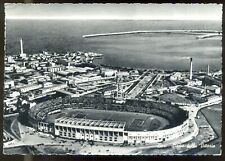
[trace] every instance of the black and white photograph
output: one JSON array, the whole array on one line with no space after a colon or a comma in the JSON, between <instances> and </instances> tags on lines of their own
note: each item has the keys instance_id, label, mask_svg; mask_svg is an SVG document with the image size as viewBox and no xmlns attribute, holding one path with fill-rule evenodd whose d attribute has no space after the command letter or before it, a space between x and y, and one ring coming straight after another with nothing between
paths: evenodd
<instances>
[{"instance_id":1,"label":"black and white photograph","mask_svg":"<svg viewBox=\"0 0 225 161\"><path fill-rule=\"evenodd\" d=\"M4 3L5 16L4 61L3 126L3 154L8 155L124 155L162 156L187 155L197 156L207 155L219 156L223 153L221 147L222 137L222 63L222 4L175 4L170 3L158 4L120 3L116 4L108 3L73 4L65 3L40 4Z\"/></svg>"}]
</instances>

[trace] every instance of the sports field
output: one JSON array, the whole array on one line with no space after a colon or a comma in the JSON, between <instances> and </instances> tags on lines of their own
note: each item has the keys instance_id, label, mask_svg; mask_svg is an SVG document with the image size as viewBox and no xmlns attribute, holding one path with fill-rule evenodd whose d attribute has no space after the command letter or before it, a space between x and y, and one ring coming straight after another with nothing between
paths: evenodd
<instances>
[{"instance_id":1,"label":"sports field","mask_svg":"<svg viewBox=\"0 0 225 161\"><path fill-rule=\"evenodd\" d=\"M83 109L72 109L68 108L63 110L59 113L53 114L48 116L48 120L52 122L56 118L58 118L64 116L75 118L81 118L94 120L111 121L119 121L126 122L125 129L125 130L130 131L152 131L159 130L163 129L169 125L169 121L164 118L155 115L149 114L138 113L126 112L109 111L103 110Z\"/></svg>"}]
</instances>

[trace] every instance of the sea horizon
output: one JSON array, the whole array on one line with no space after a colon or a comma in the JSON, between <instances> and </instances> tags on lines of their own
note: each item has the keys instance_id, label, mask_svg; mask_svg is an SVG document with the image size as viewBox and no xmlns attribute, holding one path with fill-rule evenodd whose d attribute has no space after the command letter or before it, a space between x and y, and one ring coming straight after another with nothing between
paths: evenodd
<instances>
[{"instance_id":1,"label":"sea horizon","mask_svg":"<svg viewBox=\"0 0 225 161\"><path fill-rule=\"evenodd\" d=\"M176 69L187 70L189 65L184 61L180 61L180 57L188 56L193 57L194 66L194 70L205 70L208 64L214 69L220 69L222 66L222 44L220 38L214 39L213 38L201 40L196 40L195 36L172 34L162 34L158 35L154 34L143 34L103 37L84 39L81 35L90 34L96 34L108 32L120 32L138 30L213 30L219 31L222 30L220 21L212 20L207 21L183 20L180 24L181 20L96 20L39 20L24 20L20 19L19 21L10 19L11 20L6 20L6 55L14 55L20 52L19 47L19 41L21 37L24 42L24 52L28 54L41 53L39 52L46 51L60 53L74 52L78 51L102 53L104 56L102 63L107 65L140 68L151 68L168 69L172 70ZM174 65L174 59L178 63Z\"/></svg>"}]
</instances>

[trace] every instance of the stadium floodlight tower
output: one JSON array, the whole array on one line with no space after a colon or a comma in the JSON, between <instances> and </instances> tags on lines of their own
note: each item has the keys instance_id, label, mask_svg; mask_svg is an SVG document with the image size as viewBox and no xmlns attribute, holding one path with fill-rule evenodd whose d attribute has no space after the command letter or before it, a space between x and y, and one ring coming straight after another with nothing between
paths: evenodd
<instances>
[{"instance_id":1,"label":"stadium floodlight tower","mask_svg":"<svg viewBox=\"0 0 225 161\"><path fill-rule=\"evenodd\" d=\"M193 68L192 70L193 66L192 68L192 57L190 57L190 80L192 80L192 74L193 76L192 72Z\"/></svg>"}]
</instances>

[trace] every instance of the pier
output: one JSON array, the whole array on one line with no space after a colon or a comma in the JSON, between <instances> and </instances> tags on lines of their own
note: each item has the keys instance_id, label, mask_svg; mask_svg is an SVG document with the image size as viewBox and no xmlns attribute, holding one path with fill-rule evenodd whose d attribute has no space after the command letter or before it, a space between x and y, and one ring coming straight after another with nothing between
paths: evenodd
<instances>
[{"instance_id":1,"label":"pier","mask_svg":"<svg viewBox=\"0 0 225 161\"><path fill-rule=\"evenodd\" d=\"M86 38L96 37L105 36L122 35L133 34L150 33L165 33L182 34L198 35L213 34L218 34L222 33L220 31L212 30L138 30L134 31L118 32L104 33L94 34L84 35L81 37Z\"/></svg>"}]
</instances>

